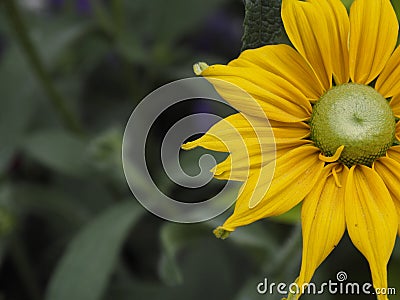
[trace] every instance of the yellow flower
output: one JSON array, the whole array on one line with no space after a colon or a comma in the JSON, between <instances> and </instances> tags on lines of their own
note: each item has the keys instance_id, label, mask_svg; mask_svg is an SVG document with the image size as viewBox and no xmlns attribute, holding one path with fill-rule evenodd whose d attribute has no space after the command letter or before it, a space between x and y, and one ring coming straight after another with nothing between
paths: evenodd
<instances>
[{"instance_id":1,"label":"yellow flower","mask_svg":"<svg viewBox=\"0 0 400 300\"><path fill-rule=\"evenodd\" d=\"M374 288L387 288L387 266L399 228L400 200L400 122L396 122L400 116L400 46L395 50L398 33L398 21L389 0L355 0L348 14L341 0L282 0L282 17L286 32L295 49L286 45L271 45L246 51L227 65L208 66L203 63L196 66L195 71L211 81L219 93L239 111L213 126L204 136L182 146L187 150L199 146L212 150L230 152L230 156L213 170L216 178L244 181L237 199L234 212L223 225L214 231L217 236L224 237L237 228L267 217L283 214L302 201L302 215L303 253L300 274L296 281L299 286L310 281L316 269L338 244L346 229L353 243L369 262ZM220 83L217 79L231 83L246 91L255 101L236 96ZM268 135L268 128L262 126L262 112L267 116L275 139L274 145L262 135ZM271 185L267 177L261 175L264 170L274 170ZM276 160L267 155L276 150ZM387 299L386 295L377 295L378 299ZM263 112L257 111L255 103Z\"/></svg>"}]
</instances>

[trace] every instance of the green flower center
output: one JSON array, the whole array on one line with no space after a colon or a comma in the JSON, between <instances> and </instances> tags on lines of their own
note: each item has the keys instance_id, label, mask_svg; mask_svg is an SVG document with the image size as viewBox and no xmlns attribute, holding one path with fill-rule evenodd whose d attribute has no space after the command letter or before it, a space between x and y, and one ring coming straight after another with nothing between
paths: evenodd
<instances>
[{"instance_id":1,"label":"green flower center","mask_svg":"<svg viewBox=\"0 0 400 300\"><path fill-rule=\"evenodd\" d=\"M333 156L338 148L343 145L344 149L340 156L339 161L350 167L357 164L371 166L375 159L379 157L384 156L389 147L391 147L395 139L395 131L396 125L395 118L387 100L372 87L364 85L350 83L334 87L322 96L314 106L310 122L311 130L311 138L314 142L322 151L325 156Z\"/></svg>"}]
</instances>

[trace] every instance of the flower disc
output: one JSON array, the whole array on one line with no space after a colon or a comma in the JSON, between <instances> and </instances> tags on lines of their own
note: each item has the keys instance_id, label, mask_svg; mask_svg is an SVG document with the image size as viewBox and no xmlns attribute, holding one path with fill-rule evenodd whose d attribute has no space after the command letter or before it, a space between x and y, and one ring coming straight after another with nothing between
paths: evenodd
<instances>
[{"instance_id":1,"label":"flower disc","mask_svg":"<svg viewBox=\"0 0 400 300\"><path fill-rule=\"evenodd\" d=\"M325 156L333 156L338 148L343 145L344 149L340 157L339 161L350 167L356 164L360 164L370 166L375 159L384 155L389 147L393 144L395 137L395 118L391 109L386 99L373 88L365 85L349 83L337 86L325 93L314 106L310 123L311 129L311 138L322 151Z\"/></svg>"}]
</instances>

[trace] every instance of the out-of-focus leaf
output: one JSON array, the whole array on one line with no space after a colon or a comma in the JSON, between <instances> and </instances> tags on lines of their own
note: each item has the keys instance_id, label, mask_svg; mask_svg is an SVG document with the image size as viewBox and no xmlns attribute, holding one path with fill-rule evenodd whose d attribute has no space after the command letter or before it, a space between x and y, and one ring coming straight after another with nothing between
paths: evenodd
<instances>
[{"instance_id":1,"label":"out-of-focus leaf","mask_svg":"<svg viewBox=\"0 0 400 300\"><path fill-rule=\"evenodd\" d=\"M38 24L33 33L33 38L36 45L40 45L37 49L45 64L50 68L54 67L55 63L66 49L70 48L75 43L94 27L93 23L85 21L86 22L76 22L72 24L66 20L56 19L52 21L52 26L48 26L48 20L46 20L42 23Z\"/></svg>"},{"instance_id":2,"label":"out-of-focus leaf","mask_svg":"<svg viewBox=\"0 0 400 300\"><path fill-rule=\"evenodd\" d=\"M143 48L140 41L139 36L136 35L135 32L123 32L118 38L117 43L117 47L120 52L128 61L132 62L145 64L149 62L150 57Z\"/></svg>"},{"instance_id":3,"label":"out-of-focus leaf","mask_svg":"<svg viewBox=\"0 0 400 300\"><path fill-rule=\"evenodd\" d=\"M397 0L391 0L391 2L396 12L398 19L400 16L400 2Z\"/></svg>"},{"instance_id":4,"label":"out-of-focus leaf","mask_svg":"<svg viewBox=\"0 0 400 300\"><path fill-rule=\"evenodd\" d=\"M123 185L124 189L126 186L126 181L124 176L122 162L121 158L122 144L122 139L123 135L122 130L114 128L110 128L105 132L101 134L95 138L91 141L88 147L88 156L94 168L100 173L105 175L119 185Z\"/></svg>"},{"instance_id":5,"label":"out-of-focus leaf","mask_svg":"<svg viewBox=\"0 0 400 300\"><path fill-rule=\"evenodd\" d=\"M19 208L19 212L23 215L28 214L35 214L52 221L51 224L62 226L75 226L79 225L90 216L90 213L85 209L83 204L78 205L77 201L73 201L70 196L66 194L63 190L56 187L43 186L31 184L15 184L13 187L12 194L13 200Z\"/></svg>"},{"instance_id":6,"label":"out-of-focus leaf","mask_svg":"<svg viewBox=\"0 0 400 300\"><path fill-rule=\"evenodd\" d=\"M398 0L391 0L391 2L396 13L397 17L397 19L400 19L400 1ZM399 34L399 38L397 42L398 45L400 42L400 31Z\"/></svg>"},{"instance_id":7,"label":"out-of-focus leaf","mask_svg":"<svg viewBox=\"0 0 400 300\"><path fill-rule=\"evenodd\" d=\"M244 33L242 40L243 43L242 50L257 48L269 44L280 42L279 38L280 38L283 32L283 26L281 18L281 0L244 0L245 6Z\"/></svg>"},{"instance_id":8,"label":"out-of-focus leaf","mask_svg":"<svg viewBox=\"0 0 400 300\"><path fill-rule=\"evenodd\" d=\"M112 272L123 242L134 223L138 221L143 211L134 201L127 201L122 203L117 204L97 217L84 227L72 240L57 267L52 277L46 293L46 300L96 300L100 299L107 285L108 280Z\"/></svg>"},{"instance_id":9,"label":"out-of-focus leaf","mask_svg":"<svg viewBox=\"0 0 400 300\"><path fill-rule=\"evenodd\" d=\"M88 174L88 167L87 156L85 155L86 145L82 139L72 134L62 130L48 129L33 134L24 141L23 147L26 153L46 166L54 170L65 174L79 176Z\"/></svg>"},{"instance_id":10,"label":"out-of-focus leaf","mask_svg":"<svg viewBox=\"0 0 400 300\"><path fill-rule=\"evenodd\" d=\"M5 52L0 63L0 78L1 88L0 111L0 137L1 141L0 152L0 174L4 171L22 139L26 129L27 129L34 111L35 103L34 97L37 96L32 75L29 70L23 57L18 49L12 45Z\"/></svg>"}]
</instances>

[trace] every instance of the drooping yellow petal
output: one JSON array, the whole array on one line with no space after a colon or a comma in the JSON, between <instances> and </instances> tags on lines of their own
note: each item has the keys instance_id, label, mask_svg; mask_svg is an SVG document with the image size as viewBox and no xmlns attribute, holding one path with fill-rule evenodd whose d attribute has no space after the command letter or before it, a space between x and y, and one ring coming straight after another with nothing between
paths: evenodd
<instances>
[{"instance_id":1,"label":"drooping yellow petal","mask_svg":"<svg viewBox=\"0 0 400 300\"><path fill-rule=\"evenodd\" d=\"M276 166L273 179L269 187L270 183L256 173L247 180L238 197L233 215L231 215L220 229L227 231L234 231L237 227L249 224L265 217L279 215L289 210L298 204L311 190L319 178L324 167L324 163L318 159L319 148L311 146L303 146L289 152L281 157L276 162ZM275 168L275 161L262 168Z\"/></svg>"},{"instance_id":2,"label":"drooping yellow petal","mask_svg":"<svg viewBox=\"0 0 400 300\"><path fill-rule=\"evenodd\" d=\"M203 136L196 140L185 144L181 147L185 150L189 150L199 146L211 150L222 152L226 152L243 151L243 147L246 147L251 150L255 147L257 148L260 144L274 144L274 139L273 132L269 121L266 119L247 116L241 113L236 113L221 120L212 126Z\"/></svg>"},{"instance_id":3,"label":"drooping yellow petal","mask_svg":"<svg viewBox=\"0 0 400 300\"><path fill-rule=\"evenodd\" d=\"M233 172L229 172L232 177L231 179L238 180L240 177L243 181L248 178L251 168L258 169L263 165L275 160L275 140L272 128L267 119L257 118L237 113L226 118L220 121L210 128L207 133L195 141L186 143L182 147L185 151L199 146L211 150L230 153L229 160L230 164L229 169ZM217 175L222 171L216 170Z\"/></svg>"},{"instance_id":4,"label":"drooping yellow petal","mask_svg":"<svg viewBox=\"0 0 400 300\"><path fill-rule=\"evenodd\" d=\"M375 87L378 92L382 94L385 98L389 98L395 95L400 95L400 80L399 82L400 74L400 45L394 52L391 56L379 77L378 78ZM400 111L400 106L399 109Z\"/></svg>"},{"instance_id":5,"label":"drooping yellow petal","mask_svg":"<svg viewBox=\"0 0 400 300\"><path fill-rule=\"evenodd\" d=\"M304 58L296 51L292 47L282 44L280 45L269 45L255 49L250 49L241 53L238 59L232 61L227 65L235 67L250 67L259 68L277 75L285 79L302 92L308 100L318 100L325 91L315 73Z\"/></svg>"},{"instance_id":6,"label":"drooping yellow petal","mask_svg":"<svg viewBox=\"0 0 400 300\"><path fill-rule=\"evenodd\" d=\"M390 104L390 108L391 107L394 114L397 118L400 118L400 93L398 94L396 94L391 100L389 104Z\"/></svg>"},{"instance_id":7,"label":"drooping yellow petal","mask_svg":"<svg viewBox=\"0 0 400 300\"><path fill-rule=\"evenodd\" d=\"M350 170L345 189L345 207L346 223L349 235L353 243L361 253L365 256L369 263L372 275L373 285L376 288L387 288L387 265L393 249L397 233L398 225L398 218L394 204L389 192L380 176L373 170L368 167L360 165L361 166L353 166ZM386 295L379 295L377 298L381 300L388 299Z\"/></svg>"},{"instance_id":8,"label":"drooping yellow petal","mask_svg":"<svg viewBox=\"0 0 400 300\"><path fill-rule=\"evenodd\" d=\"M394 146L390 148L389 148L387 152L387 156L395 160L400 163L400 146Z\"/></svg>"},{"instance_id":9,"label":"drooping yellow petal","mask_svg":"<svg viewBox=\"0 0 400 300\"><path fill-rule=\"evenodd\" d=\"M250 173L257 168L271 162L268 158L272 158L277 159L288 152L303 145L313 143L309 140L305 140L304 138L308 137L310 133L310 126L302 122L294 123L287 123L270 120L269 122L274 135L275 147L271 146L272 147L265 146L262 153L255 151L249 151L250 159ZM249 175L248 168L246 164L246 151L238 151L235 153L236 157L236 164L232 165L232 159L231 155L229 156L222 162L217 165L214 170L214 177L218 179L227 180L246 181ZM266 158L262 163L260 155L262 155ZM275 158L270 152L275 150Z\"/></svg>"},{"instance_id":10,"label":"drooping yellow petal","mask_svg":"<svg viewBox=\"0 0 400 300\"><path fill-rule=\"evenodd\" d=\"M315 8L311 3L294 0L282 0L282 18L286 32L292 43L301 55L310 63L326 91L331 87L332 73L331 52L330 47L326 47L329 43L329 41L326 20L320 16L318 16ZM325 48L326 48L326 52L324 53Z\"/></svg>"},{"instance_id":11,"label":"drooping yellow petal","mask_svg":"<svg viewBox=\"0 0 400 300\"><path fill-rule=\"evenodd\" d=\"M265 159L261 163L261 156L259 153L255 153L249 152L250 166L250 171L245 156L241 160L241 153L236 154L236 164L233 164L231 154L222 162L217 165L214 169L214 177L223 180L227 180L246 181L251 174L259 168L260 168L274 160ZM300 140L292 139L290 143L286 144L277 144L276 149L272 147L268 151L268 147L264 147L264 151L262 155L266 158L273 157L273 153L268 152L271 151L275 151L276 160L277 159L288 152L306 144L311 144L312 142L308 140ZM244 152L242 155L247 155Z\"/></svg>"},{"instance_id":12,"label":"drooping yellow petal","mask_svg":"<svg viewBox=\"0 0 400 300\"><path fill-rule=\"evenodd\" d=\"M256 67L236 67L221 65L213 65L204 70L201 75L207 78L213 85L216 89L218 93L236 109L247 114L254 115L253 111L249 110L248 104L241 94L231 90L230 86L227 90L225 82L232 84L246 91L257 103L265 113L269 119L285 122L297 122L307 120L311 114L311 105L306 97L294 86L290 82L275 74ZM255 116L261 117L258 110Z\"/></svg>"},{"instance_id":13,"label":"drooping yellow petal","mask_svg":"<svg viewBox=\"0 0 400 300\"><path fill-rule=\"evenodd\" d=\"M340 166L337 164L329 164L324 169L320 179L312 190L306 197L302 205L302 224L303 246L302 262L300 274L296 282L300 288L305 283L310 282L315 271L318 267L338 244L342 237L345 231L345 208L344 204L345 186L349 169L345 166ZM343 169L337 175L339 181L342 187L339 187L332 173L337 168Z\"/></svg>"},{"instance_id":14,"label":"drooping yellow petal","mask_svg":"<svg viewBox=\"0 0 400 300\"><path fill-rule=\"evenodd\" d=\"M310 134L310 126L302 122L296 123L286 123L274 121L269 121L274 137L275 144L264 144L260 147L250 146L251 140L248 134L246 139L247 147L247 151L242 151L236 149L222 162L215 166L213 170L215 178L225 180L245 181L254 173L258 176L265 177L265 180L271 176L272 169L267 168L263 170L259 169L272 162L288 152L301 146L312 143L312 141L303 139ZM257 134L261 134L266 130L265 123L260 123L256 129ZM246 129L246 125L238 125L244 120L236 116L236 124L241 130ZM255 121L251 126L257 126ZM258 138L255 143L259 142Z\"/></svg>"},{"instance_id":15,"label":"drooping yellow petal","mask_svg":"<svg viewBox=\"0 0 400 300\"><path fill-rule=\"evenodd\" d=\"M311 133L308 125L304 123L285 123L274 121L269 122L265 119L255 118L238 113L228 117L212 126L207 133L197 140L185 144L181 147L186 150L192 149L198 146L215 151L226 152L232 153L227 159L217 165L214 169L214 176L219 179L243 181L247 180L252 170L258 169L274 160L291 149L307 144L312 142L303 139Z\"/></svg>"},{"instance_id":16,"label":"drooping yellow petal","mask_svg":"<svg viewBox=\"0 0 400 300\"><path fill-rule=\"evenodd\" d=\"M390 193L395 204L399 219L399 235L400 233L400 163L392 159L387 157L383 157L374 162L374 168L376 172L377 172L384 182Z\"/></svg>"},{"instance_id":17,"label":"drooping yellow petal","mask_svg":"<svg viewBox=\"0 0 400 300\"><path fill-rule=\"evenodd\" d=\"M382 71L389 59L396 45L398 34L398 21L393 8L389 0L355 0L351 6L350 15L350 30L349 49L350 71L350 76L353 82L364 84L368 84L376 78Z\"/></svg>"}]
</instances>

